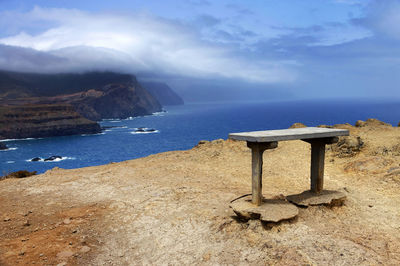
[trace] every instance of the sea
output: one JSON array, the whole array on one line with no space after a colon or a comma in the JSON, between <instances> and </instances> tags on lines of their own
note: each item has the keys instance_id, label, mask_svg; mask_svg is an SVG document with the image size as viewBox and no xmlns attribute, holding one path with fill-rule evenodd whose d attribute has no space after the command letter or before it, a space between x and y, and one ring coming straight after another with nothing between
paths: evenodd
<instances>
[{"instance_id":1,"label":"sea","mask_svg":"<svg viewBox=\"0 0 400 266\"><path fill-rule=\"evenodd\" d=\"M300 122L308 126L329 125L344 123L354 124L357 120L365 120L369 118L375 118L391 124L397 126L400 120L400 101L378 100L305 100L301 101L245 102L191 103L179 106L166 106L164 111L147 116L122 119L103 120L99 123L106 129L102 133L93 135L80 135L34 139L10 140L5 140L8 150L0 151L0 176L15 171L22 170L35 171L42 173L55 167L67 169L99 165L128 160L168 151L192 149L201 140L227 139L229 133L250 131L289 128L293 123ZM52 156L61 156L53 160L43 160ZM34 157L42 158L38 161L31 161Z\"/></svg>"}]
</instances>

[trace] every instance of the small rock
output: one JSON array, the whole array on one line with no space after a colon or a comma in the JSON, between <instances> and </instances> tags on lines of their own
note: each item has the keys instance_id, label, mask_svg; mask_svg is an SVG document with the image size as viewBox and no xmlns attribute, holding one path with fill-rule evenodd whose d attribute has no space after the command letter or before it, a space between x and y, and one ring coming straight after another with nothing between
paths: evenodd
<instances>
[{"instance_id":1,"label":"small rock","mask_svg":"<svg viewBox=\"0 0 400 266\"><path fill-rule=\"evenodd\" d=\"M303 128L308 127L302 123L295 123L293 124L288 128L294 129L292 128Z\"/></svg>"},{"instance_id":2,"label":"small rock","mask_svg":"<svg viewBox=\"0 0 400 266\"><path fill-rule=\"evenodd\" d=\"M57 257L63 259L71 257L74 255L74 251L73 253L71 250L66 250L59 252L57 255Z\"/></svg>"},{"instance_id":3,"label":"small rock","mask_svg":"<svg viewBox=\"0 0 400 266\"><path fill-rule=\"evenodd\" d=\"M71 223L71 222L70 218L67 218L63 220L63 223L66 224L66 225Z\"/></svg>"},{"instance_id":4,"label":"small rock","mask_svg":"<svg viewBox=\"0 0 400 266\"><path fill-rule=\"evenodd\" d=\"M362 127L366 125L366 122L361 120L357 120L359 121L356 121L355 126L358 127Z\"/></svg>"},{"instance_id":5,"label":"small rock","mask_svg":"<svg viewBox=\"0 0 400 266\"><path fill-rule=\"evenodd\" d=\"M62 262L58 264L56 265L58 266L63 266L67 265L67 262Z\"/></svg>"},{"instance_id":6,"label":"small rock","mask_svg":"<svg viewBox=\"0 0 400 266\"><path fill-rule=\"evenodd\" d=\"M43 160L46 161L53 161L58 159L62 159L62 156L54 155L56 156L51 156Z\"/></svg>"},{"instance_id":7,"label":"small rock","mask_svg":"<svg viewBox=\"0 0 400 266\"><path fill-rule=\"evenodd\" d=\"M26 216L27 216L33 212L30 210L23 215Z\"/></svg>"},{"instance_id":8,"label":"small rock","mask_svg":"<svg viewBox=\"0 0 400 266\"><path fill-rule=\"evenodd\" d=\"M87 246L83 246L80 250L81 253L86 253L90 251L91 249L91 248Z\"/></svg>"},{"instance_id":9,"label":"small rock","mask_svg":"<svg viewBox=\"0 0 400 266\"><path fill-rule=\"evenodd\" d=\"M11 218L9 217L4 217L3 220L5 222L11 221Z\"/></svg>"},{"instance_id":10,"label":"small rock","mask_svg":"<svg viewBox=\"0 0 400 266\"><path fill-rule=\"evenodd\" d=\"M200 145L205 144L210 142L206 140L200 140L198 143L198 145Z\"/></svg>"},{"instance_id":11,"label":"small rock","mask_svg":"<svg viewBox=\"0 0 400 266\"><path fill-rule=\"evenodd\" d=\"M29 220L25 220L25 223L24 221L23 226L30 226L31 224Z\"/></svg>"},{"instance_id":12,"label":"small rock","mask_svg":"<svg viewBox=\"0 0 400 266\"><path fill-rule=\"evenodd\" d=\"M359 153L364 146L364 143L362 139L358 136L346 136L344 137L339 137L339 141L331 147L332 151L334 151L336 156L341 157L350 157L354 156Z\"/></svg>"},{"instance_id":13,"label":"small rock","mask_svg":"<svg viewBox=\"0 0 400 266\"><path fill-rule=\"evenodd\" d=\"M87 243L87 236L82 236L80 240L80 242L83 246L84 245Z\"/></svg>"},{"instance_id":14,"label":"small rock","mask_svg":"<svg viewBox=\"0 0 400 266\"><path fill-rule=\"evenodd\" d=\"M4 143L0 142L0 150L7 150L8 148Z\"/></svg>"},{"instance_id":15,"label":"small rock","mask_svg":"<svg viewBox=\"0 0 400 266\"><path fill-rule=\"evenodd\" d=\"M39 157L35 157L30 160L30 161L34 162L43 160Z\"/></svg>"},{"instance_id":16,"label":"small rock","mask_svg":"<svg viewBox=\"0 0 400 266\"><path fill-rule=\"evenodd\" d=\"M20 251L18 255L22 256L25 255L25 251L23 250L21 251Z\"/></svg>"}]
</instances>

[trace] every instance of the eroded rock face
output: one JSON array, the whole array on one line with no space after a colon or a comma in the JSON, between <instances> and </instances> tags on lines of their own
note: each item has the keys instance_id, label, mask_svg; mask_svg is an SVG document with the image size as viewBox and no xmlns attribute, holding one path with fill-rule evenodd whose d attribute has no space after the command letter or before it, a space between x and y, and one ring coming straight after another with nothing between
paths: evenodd
<instances>
[{"instance_id":1,"label":"eroded rock face","mask_svg":"<svg viewBox=\"0 0 400 266\"><path fill-rule=\"evenodd\" d=\"M361 138L360 136L345 136L343 137L339 137L339 142L331 146L332 151L339 157L350 157L354 156L359 153L364 145L364 143Z\"/></svg>"},{"instance_id":2,"label":"eroded rock face","mask_svg":"<svg viewBox=\"0 0 400 266\"><path fill-rule=\"evenodd\" d=\"M17 105L68 104L74 106L76 111L86 118L95 121L110 118L124 118L151 114L162 110L160 103L145 89L141 85L137 80L135 76L108 72L102 73L98 72L81 74L43 75L39 74L13 73L4 74L10 76L7 84L3 84L5 79L0 70L0 105ZM24 93L14 87L23 88ZM26 82L20 83L25 80Z\"/></svg>"},{"instance_id":3,"label":"eroded rock face","mask_svg":"<svg viewBox=\"0 0 400 266\"><path fill-rule=\"evenodd\" d=\"M0 136L4 139L34 138L56 136L62 136L80 134L93 134L101 132L100 125L83 117L78 113L74 109L71 105L63 104L52 104L50 105L6 106L0 107Z\"/></svg>"}]
</instances>

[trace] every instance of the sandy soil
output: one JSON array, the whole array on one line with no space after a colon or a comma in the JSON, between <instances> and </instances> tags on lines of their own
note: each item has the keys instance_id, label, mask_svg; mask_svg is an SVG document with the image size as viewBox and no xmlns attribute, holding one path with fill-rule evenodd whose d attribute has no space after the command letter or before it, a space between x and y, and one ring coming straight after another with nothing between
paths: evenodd
<instances>
[{"instance_id":1,"label":"sandy soil","mask_svg":"<svg viewBox=\"0 0 400 266\"><path fill-rule=\"evenodd\" d=\"M319 206L300 209L299 215L296 219L275 224L264 224L257 220L239 221L228 206L231 200L251 192L250 167L251 153L244 142L217 140L200 144L189 151L176 151L153 155L145 158L99 166L72 170L52 169L44 174L23 179L7 179L0 182L0 265L109 265L178 264L305 265L400 265L400 128L392 127L373 120L360 127L341 125L337 127L350 129L354 140L358 136L364 144L359 151L343 146L334 145L327 149L325 172L325 188L344 191L347 195L345 205L338 207ZM263 195L268 198L286 196L307 190L309 186L310 145L301 141L280 142L277 149L266 151L264 155Z\"/></svg>"}]
</instances>

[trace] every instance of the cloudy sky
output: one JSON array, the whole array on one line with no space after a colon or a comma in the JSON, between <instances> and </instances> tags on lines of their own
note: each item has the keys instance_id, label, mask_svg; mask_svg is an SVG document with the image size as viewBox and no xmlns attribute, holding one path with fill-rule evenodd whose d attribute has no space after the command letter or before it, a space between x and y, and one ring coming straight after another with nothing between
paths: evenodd
<instances>
[{"instance_id":1,"label":"cloudy sky","mask_svg":"<svg viewBox=\"0 0 400 266\"><path fill-rule=\"evenodd\" d=\"M76 71L109 70L133 73L144 79L165 80L188 98L205 97L211 90L221 99L248 96L252 98L263 97L330 98L400 98L399 88L400 80L400 0L254 0L250 1L220 0L148 0L144 1L126 0L103 1L47 0L0 0L0 69L47 73Z\"/></svg>"}]
</instances>

